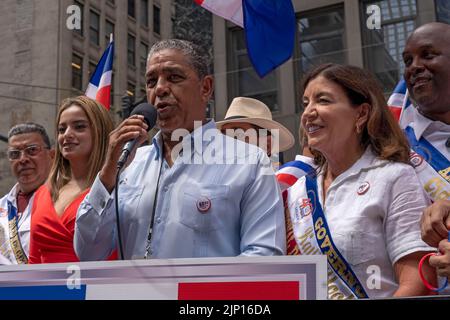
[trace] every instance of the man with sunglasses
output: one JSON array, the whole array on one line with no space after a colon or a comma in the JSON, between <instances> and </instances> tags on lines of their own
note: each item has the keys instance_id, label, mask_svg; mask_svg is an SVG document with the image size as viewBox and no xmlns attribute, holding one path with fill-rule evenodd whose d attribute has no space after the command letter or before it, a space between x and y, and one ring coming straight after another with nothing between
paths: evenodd
<instances>
[{"instance_id":1,"label":"man with sunglasses","mask_svg":"<svg viewBox=\"0 0 450 320\"><path fill-rule=\"evenodd\" d=\"M15 126L9 131L8 138L8 147L7 156L10 162L11 171L17 180L16 184L7 195L0 199L0 264L25 264L28 262L29 238L31 211L34 193L46 180L49 174L54 154L54 150L51 149L50 140L45 130L41 125L33 123L23 123Z\"/></svg>"}]
</instances>

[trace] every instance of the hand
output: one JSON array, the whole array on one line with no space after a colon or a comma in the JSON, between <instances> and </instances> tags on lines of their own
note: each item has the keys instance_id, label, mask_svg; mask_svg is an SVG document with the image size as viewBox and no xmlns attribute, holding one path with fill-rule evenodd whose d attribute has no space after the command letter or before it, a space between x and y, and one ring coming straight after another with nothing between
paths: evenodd
<instances>
[{"instance_id":1,"label":"hand","mask_svg":"<svg viewBox=\"0 0 450 320\"><path fill-rule=\"evenodd\" d=\"M438 200L430 206L425 209L423 214L421 218L421 231L422 239L428 244L433 247L437 247L440 241L444 239L447 241L448 234L448 230L450 230L450 200Z\"/></svg>"},{"instance_id":2,"label":"hand","mask_svg":"<svg viewBox=\"0 0 450 320\"><path fill-rule=\"evenodd\" d=\"M117 163L120 157L123 148L126 142L136 138L139 138L138 145L142 144L147 138L147 126L142 115L133 115L125 120L115 129L110 133L108 149L105 163L102 168L99 175L100 180L108 191L112 192L115 184L115 180L118 169L117 168ZM129 156L126 166L134 159L135 151Z\"/></svg>"},{"instance_id":3,"label":"hand","mask_svg":"<svg viewBox=\"0 0 450 320\"><path fill-rule=\"evenodd\" d=\"M439 244L439 249L440 255L432 256L429 259L429 264L434 267L436 268L437 272L438 275L442 277L450 277L450 243L447 239L443 239Z\"/></svg>"}]
</instances>

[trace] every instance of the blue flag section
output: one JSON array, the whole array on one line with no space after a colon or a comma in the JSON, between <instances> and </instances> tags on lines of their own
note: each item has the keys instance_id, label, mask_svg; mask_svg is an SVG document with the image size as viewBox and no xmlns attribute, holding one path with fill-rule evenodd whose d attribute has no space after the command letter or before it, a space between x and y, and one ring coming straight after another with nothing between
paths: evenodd
<instances>
[{"instance_id":1,"label":"blue flag section","mask_svg":"<svg viewBox=\"0 0 450 320\"><path fill-rule=\"evenodd\" d=\"M7 300L86 300L86 286L82 285L79 289L75 289L71 290L66 286L42 286L4 287L0 287L0 301Z\"/></svg>"},{"instance_id":2,"label":"blue flag section","mask_svg":"<svg viewBox=\"0 0 450 320\"><path fill-rule=\"evenodd\" d=\"M295 38L296 22L294 9L291 0L243 0L244 31L245 29L247 48L249 57L258 75L262 78L270 72L289 59L292 55L294 47Z\"/></svg>"}]
</instances>

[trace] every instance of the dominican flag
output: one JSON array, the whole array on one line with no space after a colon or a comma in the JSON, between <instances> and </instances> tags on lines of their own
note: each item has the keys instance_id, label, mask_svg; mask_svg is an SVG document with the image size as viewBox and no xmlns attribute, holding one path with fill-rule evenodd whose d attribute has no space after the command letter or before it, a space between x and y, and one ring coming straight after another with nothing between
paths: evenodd
<instances>
[{"instance_id":1,"label":"dominican flag","mask_svg":"<svg viewBox=\"0 0 450 320\"><path fill-rule=\"evenodd\" d=\"M410 124L413 120L413 114L415 109L410 101L406 83L404 79L401 79L395 88L393 92L388 100L388 106L401 127L403 129Z\"/></svg>"},{"instance_id":2,"label":"dominican flag","mask_svg":"<svg viewBox=\"0 0 450 320\"><path fill-rule=\"evenodd\" d=\"M313 159L309 159L305 157L302 157L302 162L298 159L287 163L280 167L280 168L276 173L276 177L279 184L282 192L283 192L296 183L297 180L304 176L309 174L313 174L315 171L313 163Z\"/></svg>"},{"instance_id":3,"label":"dominican flag","mask_svg":"<svg viewBox=\"0 0 450 320\"><path fill-rule=\"evenodd\" d=\"M262 78L290 58L293 52L295 39L296 22L295 13L291 0L195 0L196 3L215 14L244 28L246 39L248 55L258 75Z\"/></svg>"},{"instance_id":4,"label":"dominican flag","mask_svg":"<svg viewBox=\"0 0 450 320\"><path fill-rule=\"evenodd\" d=\"M111 102L110 98L112 82L112 72L114 53L114 43L111 36L111 40L109 45L103 54L96 68L94 73L91 78L87 89L85 95L90 98L95 100L102 104L105 108L109 110Z\"/></svg>"}]
</instances>

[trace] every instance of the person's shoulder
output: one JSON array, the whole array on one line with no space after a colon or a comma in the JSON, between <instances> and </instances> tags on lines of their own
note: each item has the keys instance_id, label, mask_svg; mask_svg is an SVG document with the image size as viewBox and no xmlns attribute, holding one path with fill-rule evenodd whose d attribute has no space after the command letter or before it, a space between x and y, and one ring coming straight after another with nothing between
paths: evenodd
<instances>
[{"instance_id":1,"label":"person's shoulder","mask_svg":"<svg viewBox=\"0 0 450 320\"><path fill-rule=\"evenodd\" d=\"M5 194L0 198L0 201L3 202L7 200L7 199L11 197L15 197L16 192L18 187L18 184L15 185Z\"/></svg>"},{"instance_id":2,"label":"person's shoulder","mask_svg":"<svg viewBox=\"0 0 450 320\"><path fill-rule=\"evenodd\" d=\"M409 164L401 162L386 160L377 159L375 163L380 164L374 169L382 171L384 177L388 179L397 180L395 179L406 177L413 177L417 175L413 167Z\"/></svg>"}]
</instances>

